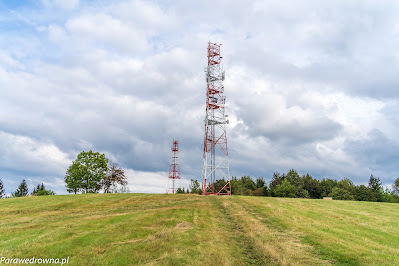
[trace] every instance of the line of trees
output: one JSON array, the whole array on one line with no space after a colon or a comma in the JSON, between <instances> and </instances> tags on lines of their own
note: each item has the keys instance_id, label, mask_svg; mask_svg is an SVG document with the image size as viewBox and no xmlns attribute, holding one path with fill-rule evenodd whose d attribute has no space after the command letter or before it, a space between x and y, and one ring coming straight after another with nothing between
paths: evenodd
<instances>
[{"instance_id":1,"label":"line of trees","mask_svg":"<svg viewBox=\"0 0 399 266\"><path fill-rule=\"evenodd\" d=\"M319 180L314 178L308 174L301 176L293 169L284 174L274 173L271 180L268 185L263 178L258 178L254 181L250 176L243 176L240 178L232 177L231 182L232 195L266 196L277 197L304 198L320 199L324 197L330 197L336 200L353 200L362 201L385 202L394 202L399 203L399 178L396 179L391 190L383 187L380 178L371 175L367 186L363 185L355 186L350 179L346 178L339 181L332 179L325 179ZM191 179L190 192L200 194L201 190L198 181ZM220 190L227 182L222 179L215 182L215 189ZM184 188L179 188L176 193L185 193Z\"/></svg>"},{"instance_id":2,"label":"line of trees","mask_svg":"<svg viewBox=\"0 0 399 266\"><path fill-rule=\"evenodd\" d=\"M15 192L11 193L11 197L21 197L28 196L29 192L27 184L24 178L22 181ZM38 184L30 195L35 196L54 195L56 194L51 190L47 190L44 185L43 182L42 184ZM2 181L0 178L0 199L2 198L6 198L7 196L5 193L4 186Z\"/></svg>"},{"instance_id":3,"label":"line of trees","mask_svg":"<svg viewBox=\"0 0 399 266\"><path fill-rule=\"evenodd\" d=\"M36 196L40 196L55 195L55 193L51 190L46 190L46 189L43 183L41 185L39 184L36 186L31 194L32 195Z\"/></svg>"},{"instance_id":4,"label":"line of trees","mask_svg":"<svg viewBox=\"0 0 399 266\"><path fill-rule=\"evenodd\" d=\"M395 187L399 187L399 178L396 180L392 190L384 189L380 178L371 175L367 186L363 185L355 186L349 178L343 178L342 180L338 181L334 179L327 179L317 180L308 174L301 176L294 170L290 170L286 174L280 175L279 173L275 173L267 188L266 196L308 198L319 199L325 197L330 197L336 200L352 200L363 201L386 202L399 202L399 194L395 192Z\"/></svg>"},{"instance_id":5,"label":"line of trees","mask_svg":"<svg viewBox=\"0 0 399 266\"><path fill-rule=\"evenodd\" d=\"M85 193L97 193L103 188L104 193L129 192L127 185L128 183L123 169L112 163L102 154L91 150L88 152L83 151L78 154L77 158L68 169L64 179L68 192L76 194L80 192Z\"/></svg>"}]
</instances>

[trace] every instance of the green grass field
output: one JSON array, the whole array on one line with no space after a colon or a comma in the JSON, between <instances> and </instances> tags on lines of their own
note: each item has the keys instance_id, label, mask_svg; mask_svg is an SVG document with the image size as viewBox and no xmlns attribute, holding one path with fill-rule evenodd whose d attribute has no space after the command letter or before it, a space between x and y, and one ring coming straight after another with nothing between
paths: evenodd
<instances>
[{"instance_id":1,"label":"green grass field","mask_svg":"<svg viewBox=\"0 0 399 266\"><path fill-rule=\"evenodd\" d=\"M309 265L330 264L353 265L399 265L399 204L278 198L229 196L167 195L143 194L89 194L83 195L48 196L4 199L0 201L0 257L15 258L69 258L69 265L139 264L180 265L184 264L205 265Z\"/></svg>"}]
</instances>

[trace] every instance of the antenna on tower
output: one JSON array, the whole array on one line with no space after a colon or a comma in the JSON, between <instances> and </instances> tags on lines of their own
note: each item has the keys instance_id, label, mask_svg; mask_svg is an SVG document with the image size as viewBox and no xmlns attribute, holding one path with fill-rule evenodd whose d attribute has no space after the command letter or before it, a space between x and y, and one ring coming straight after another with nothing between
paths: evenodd
<instances>
[{"instance_id":1,"label":"antenna on tower","mask_svg":"<svg viewBox=\"0 0 399 266\"><path fill-rule=\"evenodd\" d=\"M176 194L176 179L180 179L181 175L180 174L180 167L177 161L178 157L179 144L177 140L173 140L173 143L171 147L172 155L171 157L172 161L169 168L168 183L167 193L170 194L168 193Z\"/></svg>"},{"instance_id":2,"label":"antenna on tower","mask_svg":"<svg viewBox=\"0 0 399 266\"><path fill-rule=\"evenodd\" d=\"M227 143L226 126L229 122L225 113L225 104L224 87L222 83L225 78L225 73L221 65L220 44L208 42L207 56L208 58L208 64L205 68L207 86L206 95L206 105L205 128L204 145L203 162L202 185L202 195L216 194L217 195L231 195L230 172L229 167ZM224 187L218 190L215 187L216 178L222 179L226 181Z\"/></svg>"}]
</instances>

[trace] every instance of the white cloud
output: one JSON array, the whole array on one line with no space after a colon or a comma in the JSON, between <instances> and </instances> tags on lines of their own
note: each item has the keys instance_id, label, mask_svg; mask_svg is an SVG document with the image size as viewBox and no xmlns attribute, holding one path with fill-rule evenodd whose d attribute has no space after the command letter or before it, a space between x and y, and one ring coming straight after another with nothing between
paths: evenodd
<instances>
[{"instance_id":1,"label":"white cloud","mask_svg":"<svg viewBox=\"0 0 399 266\"><path fill-rule=\"evenodd\" d=\"M139 25L130 26L119 19L103 13L97 13L95 14L88 14L68 20L65 25L66 29L71 35L75 42L79 43L83 43L90 46L105 45L112 49L119 49L123 51L144 51L148 49L147 39L145 34L139 30Z\"/></svg>"},{"instance_id":2,"label":"white cloud","mask_svg":"<svg viewBox=\"0 0 399 266\"><path fill-rule=\"evenodd\" d=\"M55 171L59 172L64 170L65 168L70 162L67 154L63 152L57 147L54 144L38 141L26 136L22 136L10 134L0 131L1 162L1 166L7 168L14 168L27 171L34 169L41 172L47 173Z\"/></svg>"}]
</instances>

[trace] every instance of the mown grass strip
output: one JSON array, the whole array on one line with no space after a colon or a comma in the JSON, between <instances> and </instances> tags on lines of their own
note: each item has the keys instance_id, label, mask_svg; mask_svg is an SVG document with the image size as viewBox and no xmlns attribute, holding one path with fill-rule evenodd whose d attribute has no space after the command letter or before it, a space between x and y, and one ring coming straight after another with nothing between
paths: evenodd
<instances>
[{"instance_id":1,"label":"mown grass strip","mask_svg":"<svg viewBox=\"0 0 399 266\"><path fill-rule=\"evenodd\" d=\"M233 214L231 209L226 206L219 197L210 197L218 211L224 216L222 218L227 226L226 235L231 236L234 242L239 248L244 258L243 264L258 265L267 265L272 264L270 257L265 256L259 249L257 249L253 239L246 234L242 224L240 222L238 218Z\"/></svg>"},{"instance_id":2,"label":"mown grass strip","mask_svg":"<svg viewBox=\"0 0 399 266\"><path fill-rule=\"evenodd\" d=\"M312 246L314 254L337 264L353 265L386 264L394 265L399 263L399 205L394 204L344 201L331 201L300 199L276 198L259 198L241 197L241 201L262 217L274 217L275 226L281 230L300 232L301 241Z\"/></svg>"},{"instance_id":3,"label":"mown grass strip","mask_svg":"<svg viewBox=\"0 0 399 266\"><path fill-rule=\"evenodd\" d=\"M265 259L264 264L273 265L327 265L332 263L328 260L324 260L317 256L312 251L312 247L306 244L301 242L300 235L296 232L287 230L283 228L276 229L275 225L270 225L264 222L264 217L257 214L242 201L242 197L231 197L227 198L223 198L223 204L231 210L232 215L234 215L242 227L246 237L250 237L254 247Z\"/></svg>"}]
</instances>

